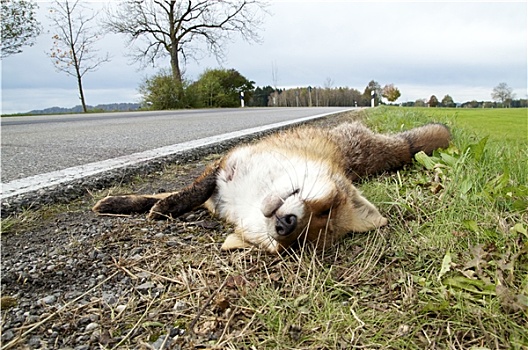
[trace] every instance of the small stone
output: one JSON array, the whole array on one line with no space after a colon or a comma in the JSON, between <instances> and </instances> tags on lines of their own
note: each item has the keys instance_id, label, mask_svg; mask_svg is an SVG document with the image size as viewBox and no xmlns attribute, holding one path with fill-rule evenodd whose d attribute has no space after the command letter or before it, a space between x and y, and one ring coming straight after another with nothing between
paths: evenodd
<instances>
[{"instance_id":1,"label":"small stone","mask_svg":"<svg viewBox=\"0 0 528 350\"><path fill-rule=\"evenodd\" d=\"M26 322L30 324L36 323L40 321L41 320L41 316L35 315L30 315L26 318Z\"/></svg>"},{"instance_id":2,"label":"small stone","mask_svg":"<svg viewBox=\"0 0 528 350\"><path fill-rule=\"evenodd\" d=\"M149 278L151 275L150 273L146 271L141 271L143 272L139 272L136 276L141 279Z\"/></svg>"},{"instance_id":3,"label":"small stone","mask_svg":"<svg viewBox=\"0 0 528 350\"><path fill-rule=\"evenodd\" d=\"M28 341L28 345L35 348L40 348L41 346L41 341L39 336L32 336Z\"/></svg>"},{"instance_id":4,"label":"small stone","mask_svg":"<svg viewBox=\"0 0 528 350\"><path fill-rule=\"evenodd\" d=\"M126 305L119 305L116 307L116 311L119 313L123 312L126 308Z\"/></svg>"},{"instance_id":5,"label":"small stone","mask_svg":"<svg viewBox=\"0 0 528 350\"><path fill-rule=\"evenodd\" d=\"M75 350L89 350L90 348L90 346L88 345L80 345L78 346L77 347L76 345ZM83 341L84 341L84 339L82 339L78 342Z\"/></svg>"},{"instance_id":6,"label":"small stone","mask_svg":"<svg viewBox=\"0 0 528 350\"><path fill-rule=\"evenodd\" d=\"M40 305L45 306L43 305L48 305L52 304L56 301L56 297L54 295L50 295L43 298L39 299L37 303Z\"/></svg>"},{"instance_id":7,"label":"small stone","mask_svg":"<svg viewBox=\"0 0 528 350\"><path fill-rule=\"evenodd\" d=\"M91 331L100 327L101 326L97 323L95 322L91 322L93 323L90 323L86 326L85 331Z\"/></svg>"},{"instance_id":8,"label":"small stone","mask_svg":"<svg viewBox=\"0 0 528 350\"><path fill-rule=\"evenodd\" d=\"M163 334L161 335L160 335L156 341L152 343L151 344L152 347L157 350L161 350L166 349L168 344L170 344L170 339L164 339L168 336Z\"/></svg>"},{"instance_id":9,"label":"small stone","mask_svg":"<svg viewBox=\"0 0 528 350\"><path fill-rule=\"evenodd\" d=\"M188 307L187 303L186 303L182 301L177 301L173 307L173 310L178 311L183 311L187 309Z\"/></svg>"},{"instance_id":10,"label":"small stone","mask_svg":"<svg viewBox=\"0 0 528 350\"><path fill-rule=\"evenodd\" d=\"M136 290L141 291L145 291L151 289L155 287L155 284L151 282L146 282L142 284L135 287Z\"/></svg>"},{"instance_id":11,"label":"small stone","mask_svg":"<svg viewBox=\"0 0 528 350\"><path fill-rule=\"evenodd\" d=\"M10 329L2 331L2 335L1 338L3 342L7 342L13 339L15 335L14 336L14 332Z\"/></svg>"},{"instance_id":12,"label":"small stone","mask_svg":"<svg viewBox=\"0 0 528 350\"><path fill-rule=\"evenodd\" d=\"M113 293L107 292L103 292L102 295L103 300L108 304L114 304L117 302L116 297Z\"/></svg>"}]
</instances>

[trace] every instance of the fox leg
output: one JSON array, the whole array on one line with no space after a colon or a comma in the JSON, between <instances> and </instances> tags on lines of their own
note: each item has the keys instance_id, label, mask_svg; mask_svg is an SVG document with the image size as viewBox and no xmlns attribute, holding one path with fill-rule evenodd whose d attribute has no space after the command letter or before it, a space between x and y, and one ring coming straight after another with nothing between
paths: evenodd
<instances>
[{"instance_id":1,"label":"fox leg","mask_svg":"<svg viewBox=\"0 0 528 350\"><path fill-rule=\"evenodd\" d=\"M160 193L162 194L148 195L132 195L108 196L98 201L92 209L94 212L101 213L119 214L142 213L148 212L158 201L175 193Z\"/></svg>"},{"instance_id":2,"label":"fox leg","mask_svg":"<svg viewBox=\"0 0 528 350\"><path fill-rule=\"evenodd\" d=\"M95 204L92 210L99 213L124 214L149 212L149 219L160 219L166 217L176 217L190 211L206 202L216 189L216 176L220 163L217 162L212 165L207 167L203 174L195 180L193 184L177 192L173 192L150 195L133 195L111 196L105 197Z\"/></svg>"},{"instance_id":3,"label":"fox leg","mask_svg":"<svg viewBox=\"0 0 528 350\"><path fill-rule=\"evenodd\" d=\"M172 193L156 202L152 207L148 215L149 219L160 219L168 217L175 218L205 203L213 194L216 189L216 184L217 174L219 167L219 163L215 163L207 168L204 173L189 186L178 192Z\"/></svg>"}]
</instances>

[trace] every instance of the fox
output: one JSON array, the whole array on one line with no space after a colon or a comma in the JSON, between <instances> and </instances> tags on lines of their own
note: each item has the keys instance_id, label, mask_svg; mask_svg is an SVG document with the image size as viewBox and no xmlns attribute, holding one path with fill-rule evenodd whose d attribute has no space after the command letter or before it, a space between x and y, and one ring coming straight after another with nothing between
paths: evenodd
<instances>
[{"instance_id":1,"label":"fox","mask_svg":"<svg viewBox=\"0 0 528 350\"><path fill-rule=\"evenodd\" d=\"M204 172L191 184L180 191L146 195L129 195L107 196L95 204L92 211L102 214L125 214L149 212L148 219L175 218L200 206L204 206L214 215L232 224L235 230L226 237L220 249L227 250L256 247L271 253L280 253L296 244L313 244L318 249L326 249L350 233L360 233L375 230L388 224L388 219L382 215L372 203L368 201L354 184L375 175L396 170L412 162L415 154L421 152L431 155L434 150L448 147L451 140L450 130L444 124L431 123L394 134L375 133L358 120L327 128L304 126L269 135L256 142L235 147L218 160L207 166Z\"/></svg>"}]
</instances>

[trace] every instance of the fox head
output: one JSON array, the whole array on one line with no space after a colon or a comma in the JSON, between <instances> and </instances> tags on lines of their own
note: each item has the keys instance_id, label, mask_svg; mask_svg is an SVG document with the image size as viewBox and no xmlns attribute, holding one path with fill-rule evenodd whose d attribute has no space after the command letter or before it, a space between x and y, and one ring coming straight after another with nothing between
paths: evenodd
<instances>
[{"instance_id":1,"label":"fox head","mask_svg":"<svg viewBox=\"0 0 528 350\"><path fill-rule=\"evenodd\" d=\"M312 156L312 152L307 152L289 148L279 149L265 145L238 147L224 158L217 173L216 191L205 204L211 211L235 225L235 232L228 236L222 247L226 250L252 246L257 246L271 253L279 252L293 244L310 242L323 249L348 232L365 232L384 225L388 222L370 202L366 200L347 178L338 161L331 157ZM328 154L335 154L335 150L330 149ZM333 147L323 143L321 147Z\"/></svg>"}]
</instances>

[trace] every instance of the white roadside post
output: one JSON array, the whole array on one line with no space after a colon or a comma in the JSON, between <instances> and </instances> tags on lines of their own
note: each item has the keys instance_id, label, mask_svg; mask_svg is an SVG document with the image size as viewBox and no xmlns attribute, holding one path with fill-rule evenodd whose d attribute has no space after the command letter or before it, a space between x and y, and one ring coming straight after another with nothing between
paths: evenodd
<instances>
[{"instance_id":1,"label":"white roadside post","mask_svg":"<svg viewBox=\"0 0 528 350\"><path fill-rule=\"evenodd\" d=\"M244 98L244 92L242 91L240 92L240 96L241 106L242 108L245 107Z\"/></svg>"},{"instance_id":2,"label":"white roadside post","mask_svg":"<svg viewBox=\"0 0 528 350\"><path fill-rule=\"evenodd\" d=\"M374 108L375 106L375 92L373 89L371 92L371 107Z\"/></svg>"}]
</instances>

